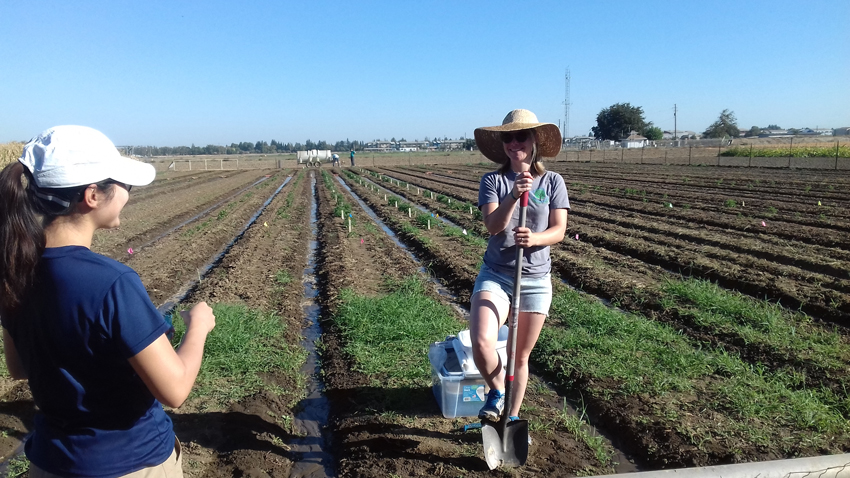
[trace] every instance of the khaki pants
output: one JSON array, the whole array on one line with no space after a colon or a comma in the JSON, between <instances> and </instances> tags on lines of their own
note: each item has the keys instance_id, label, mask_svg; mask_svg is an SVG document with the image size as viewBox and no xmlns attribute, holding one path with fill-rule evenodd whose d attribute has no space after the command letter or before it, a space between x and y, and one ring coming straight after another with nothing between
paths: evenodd
<instances>
[{"instance_id":1,"label":"khaki pants","mask_svg":"<svg viewBox=\"0 0 850 478\"><path fill-rule=\"evenodd\" d=\"M169 458L161 464L143 469L123 476L123 478L183 478L182 463L182 456L180 443L175 436L175 445L174 450ZM35 464L30 464L29 474L30 478L62 478L62 476L49 473L39 468Z\"/></svg>"}]
</instances>

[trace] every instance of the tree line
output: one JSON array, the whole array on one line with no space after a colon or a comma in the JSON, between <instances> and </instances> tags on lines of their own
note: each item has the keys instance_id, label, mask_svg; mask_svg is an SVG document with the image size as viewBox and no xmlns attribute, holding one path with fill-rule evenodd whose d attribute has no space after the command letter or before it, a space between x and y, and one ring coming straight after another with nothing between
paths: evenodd
<instances>
[{"instance_id":1,"label":"tree line","mask_svg":"<svg viewBox=\"0 0 850 478\"><path fill-rule=\"evenodd\" d=\"M194 145L170 147L166 146L134 146L125 148L127 153L139 156L213 155L228 155L258 153L263 154L286 153L315 149L339 151L362 150L365 145L364 141L338 141L332 144L325 141L314 142L308 139L305 143L284 143L273 140L269 142L263 141L232 143L228 146L216 145L198 146ZM592 128L591 135L600 140L622 140L634 133L641 135L650 140L662 140L663 131L645 119L643 109L627 102L615 104L601 110L597 116L597 126ZM702 134L703 138L734 138L739 136L740 132L734 112L724 108L715 122L708 126ZM772 123L763 129L753 125L744 136L757 136L765 129L773 130L782 129ZM464 146L467 150L476 146L473 138L461 138L466 140ZM389 140L395 143L396 138ZM788 130L793 134L796 130Z\"/></svg>"},{"instance_id":2,"label":"tree line","mask_svg":"<svg viewBox=\"0 0 850 478\"><path fill-rule=\"evenodd\" d=\"M596 139L605 140L621 140L626 138L633 132L641 135L650 140L661 140L663 134L662 130L645 119L642 108L633 106L629 103L618 103L606 108L602 109L597 116L597 126L593 127L591 133ZM717 120L707 127L701 135L705 138L734 138L739 136L741 131L738 126L734 112L724 108ZM781 128L774 123L764 128L753 126L744 135L749 137L757 136L764 130L776 130ZM788 130L793 134L797 130Z\"/></svg>"},{"instance_id":3,"label":"tree line","mask_svg":"<svg viewBox=\"0 0 850 478\"><path fill-rule=\"evenodd\" d=\"M360 150L365 146L363 141L338 141L333 144L323 141L314 142L308 139L305 143L284 143L273 140L269 142L263 141L232 143L228 146L219 145L195 146L197 145L172 147L166 146L133 146L124 148L126 153L138 156L169 156L192 155L228 155L258 153L263 154L286 153L315 149L320 150L347 151L352 149Z\"/></svg>"}]
</instances>

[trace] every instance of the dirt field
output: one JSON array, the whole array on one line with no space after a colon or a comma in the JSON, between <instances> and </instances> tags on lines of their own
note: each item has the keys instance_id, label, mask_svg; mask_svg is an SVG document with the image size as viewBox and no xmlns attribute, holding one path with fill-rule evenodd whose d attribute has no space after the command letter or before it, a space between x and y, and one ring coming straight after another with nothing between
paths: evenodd
<instances>
[{"instance_id":1,"label":"dirt field","mask_svg":"<svg viewBox=\"0 0 850 478\"><path fill-rule=\"evenodd\" d=\"M453 222L471 236L487 238L480 220L462 204L476 203L479 177L493 168L488 164L470 163L441 167L416 165L327 171L335 190L353 205L360 200L383 222L379 225L359 206L352 208L353 230L333 211L336 204L322 172L302 169L161 172L151 186L134 188L118 230L98 232L92 248L137 269L156 306L175 300L187 306L201 300L274 312L287 327L280 348L304 348L303 330L316 320L321 324L319 380L329 407L318 431L307 429L299 417L311 404L298 373L276 371L263 375L264 389L247 397L223 403L195 395L181 408L169 411L183 445L186 476L575 476L765 460L850 451L850 435L845 431L822 441L813 427L761 428L769 439L757 444L747 433L713 433L715 425L731 431L736 414L705 402L724 379L718 375L700 383L702 393L645 395L620 394L622 382L588 376L552 364L551 357L536 356L523 414L532 424L529 462L523 469L489 472L482 458L480 433L461 431L471 418L444 419L429 387L385 388L381 377L360 372L343 350L346 340L334 323L343 289L368 297L386 295L388 280L423 275L437 279L449 293L428 282L428 296L453 307L459 331L483 250L461 238L418 226L408 213L383 199L387 193ZM553 249L553 270L559 289L576 288L622 310L674 328L694 349L711 348L732 354L763 373L792 373L801 376L800 389L817 387L845 394L850 381L850 356L837 356L834 363L697 320L689 304L670 307L660 292L671 279L693 277L807 314L810 322L799 326L837 332L842 347L850 343L850 181L843 172L555 162L549 168L564 176L572 204L567 238ZM5 470L32 426L34 408L27 384L0 377L0 452ZM305 289L315 277L319 315L312 318ZM585 422L580 430L566 426L564 418L578 409ZM555 316L546 327L560 332L569 328ZM595 449L584 437L590 435L602 439ZM849 419L850 400L838 410ZM274 279L281 274L298 279L283 283ZM405 247L382 231L392 230Z\"/></svg>"}]
</instances>

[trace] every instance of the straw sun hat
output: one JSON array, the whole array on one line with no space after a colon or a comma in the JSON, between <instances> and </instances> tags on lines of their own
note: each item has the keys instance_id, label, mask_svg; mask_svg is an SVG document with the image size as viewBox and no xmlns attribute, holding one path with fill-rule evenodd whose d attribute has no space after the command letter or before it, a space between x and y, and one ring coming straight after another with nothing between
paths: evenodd
<instances>
[{"instance_id":1,"label":"straw sun hat","mask_svg":"<svg viewBox=\"0 0 850 478\"><path fill-rule=\"evenodd\" d=\"M483 155L496 163L503 164L510 161L504 149L500 134L504 132L510 132L529 129L534 129L538 139L538 156L543 157L555 157L560 152L562 140L559 128L551 123L540 123L535 114L528 110L522 109L517 109L508 113L500 126L483 127L473 130L476 144Z\"/></svg>"}]
</instances>

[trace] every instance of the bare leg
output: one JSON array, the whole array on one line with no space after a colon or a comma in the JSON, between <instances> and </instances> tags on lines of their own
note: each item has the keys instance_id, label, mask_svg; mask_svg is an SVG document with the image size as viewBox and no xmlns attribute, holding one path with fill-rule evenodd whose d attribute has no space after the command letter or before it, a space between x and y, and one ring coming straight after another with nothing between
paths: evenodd
<instances>
[{"instance_id":1,"label":"bare leg","mask_svg":"<svg viewBox=\"0 0 850 478\"><path fill-rule=\"evenodd\" d=\"M472 345L473 361L490 389L504 390L504 374L502 373L503 365L496 350L496 345L498 337L498 330L505 321L509 307L507 302L488 291L481 291L472 296L470 316L470 332Z\"/></svg>"},{"instance_id":2,"label":"bare leg","mask_svg":"<svg viewBox=\"0 0 850 478\"><path fill-rule=\"evenodd\" d=\"M520 312L519 315L517 329L517 344L515 360L515 376L514 383L512 387L512 397L510 407L510 416L519 416L519 412L527 386L529 373L528 364L531 352L538 339L546 317L544 314L524 312Z\"/></svg>"}]
</instances>

